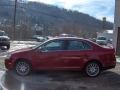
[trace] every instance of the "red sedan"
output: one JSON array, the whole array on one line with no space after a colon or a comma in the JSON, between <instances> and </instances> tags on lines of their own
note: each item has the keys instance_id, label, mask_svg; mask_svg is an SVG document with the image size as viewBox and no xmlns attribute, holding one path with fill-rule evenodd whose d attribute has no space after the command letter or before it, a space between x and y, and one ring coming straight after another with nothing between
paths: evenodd
<instances>
[{"instance_id":1,"label":"red sedan","mask_svg":"<svg viewBox=\"0 0 120 90\"><path fill-rule=\"evenodd\" d=\"M15 70L16 73L23 76L30 74L31 71L38 70L69 70L84 71L86 74L87 75L91 77L95 77L95 76L99 75L102 70L110 69L115 67L116 63L115 52L113 48L108 48L102 47L93 42L89 41L89 40L72 37L67 37L69 38L57 38L49 40L45 42L38 46L25 49L18 50L11 53L6 57L5 64L6 68L10 70Z\"/></svg>"}]
</instances>

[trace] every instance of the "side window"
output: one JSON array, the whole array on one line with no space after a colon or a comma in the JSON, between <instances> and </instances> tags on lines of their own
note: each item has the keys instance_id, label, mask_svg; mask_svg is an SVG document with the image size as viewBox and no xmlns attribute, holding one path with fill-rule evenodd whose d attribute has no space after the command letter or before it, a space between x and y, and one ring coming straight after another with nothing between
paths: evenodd
<instances>
[{"instance_id":1,"label":"side window","mask_svg":"<svg viewBox=\"0 0 120 90\"><path fill-rule=\"evenodd\" d=\"M86 50L91 49L91 47L88 43L81 41L75 40L71 40L73 41L69 41L68 50Z\"/></svg>"},{"instance_id":2,"label":"side window","mask_svg":"<svg viewBox=\"0 0 120 90\"><path fill-rule=\"evenodd\" d=\"M87 50L92 49L91 45L89 43L85 42L83 42L84 50Z\"/></svg>"},{"instance_id":3,"label":"side window","mask_svg":"<svg viewBox=\"0 0 120 90\"><path fill-rule=\"evenodd\" d=\"M56 51L63 50L63 47L64 41L60 40L55 40L48 42L48 43L43 46L42 46L41 50L44 51Z\"/></svg>"}]
</instances>

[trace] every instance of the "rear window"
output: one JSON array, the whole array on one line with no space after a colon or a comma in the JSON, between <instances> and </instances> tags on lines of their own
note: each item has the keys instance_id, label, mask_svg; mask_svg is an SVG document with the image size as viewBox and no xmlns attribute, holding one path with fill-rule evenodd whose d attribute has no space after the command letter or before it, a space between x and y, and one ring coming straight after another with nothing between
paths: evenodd
<instances>
[{"instance_id":1,"label":"rear window","mask_svg":"<svg viewBox=\"0 0 120 90\"><path fill-rule=\"evenodd\" d=\"M69 41L68 48L68 50L87 50L91 49L91 47L87 42L75 40L71 40L73 41Z\"/></svg>"}]
</instances>

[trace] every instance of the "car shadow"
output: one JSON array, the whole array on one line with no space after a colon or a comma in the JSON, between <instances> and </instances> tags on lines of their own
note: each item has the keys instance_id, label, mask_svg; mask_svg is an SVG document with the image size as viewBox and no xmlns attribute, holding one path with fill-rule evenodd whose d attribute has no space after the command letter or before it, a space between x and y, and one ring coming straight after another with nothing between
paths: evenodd
<instances>
[{"instance_id":1,"label":"car shadow","mask_svg":"<svg viewBox=\"0 0 120 90\"><path fill-rule=\"evenodd\" d=\"M2 85L9 90L97 90L119 90L120 88L120 74L110 71L105 71L101 73L98 77L92 78L88 77L84 75L80 72L60 71L47 71L35 72L28 76L20 76L16 75L13 71L6 71L6 73L2 76L1 81Z\"/></svg>"}]
</instances>

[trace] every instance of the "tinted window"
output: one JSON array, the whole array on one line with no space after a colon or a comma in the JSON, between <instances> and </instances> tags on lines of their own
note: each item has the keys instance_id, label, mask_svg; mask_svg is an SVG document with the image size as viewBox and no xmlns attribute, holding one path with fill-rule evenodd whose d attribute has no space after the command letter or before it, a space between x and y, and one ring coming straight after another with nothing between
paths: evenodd
<instances>
[{"instance_id":1,"label":"tinted window","mask_svg":"<svg viewBox=\"0 0 120 90\"><path fill-rule=\"evenodd\" d=\"M73 41L69 41L68 50L86 50L91 49L90 45L86 42L75 40L71 40Z\"/></svg>"},{"instance_id":2,"label":"tinted window","mask_svg":"<svg viewBox=\"0 0 120 90\"><path fill-rule=\"evenodd\" d=\"M64 41L60 40L54 40L49 42L47 42L43 47L42 45L42 50L45 51L54 51L63 50L63 47Z\"/></svg>"},{"instance_id":3,"label":"tinted window","mask_svg":"<svg viewBox=\"0 0 120 90\"><path fill-rule=\"evenodd\" d=\"M1 36L5 35L5 32L1 31L0 33L0 37Z\"/></svg>"},{"instance_id":4,"label":"tinted window","mask_svg":"<svg viewBox=\"0 0 120 90\"><path fill-rule=\"evenodd\" d=\"M85 50L93 49L92 48L90 44L86 42L82 42L84 47L84 51Z\"/></svg>"}]
</instances>

